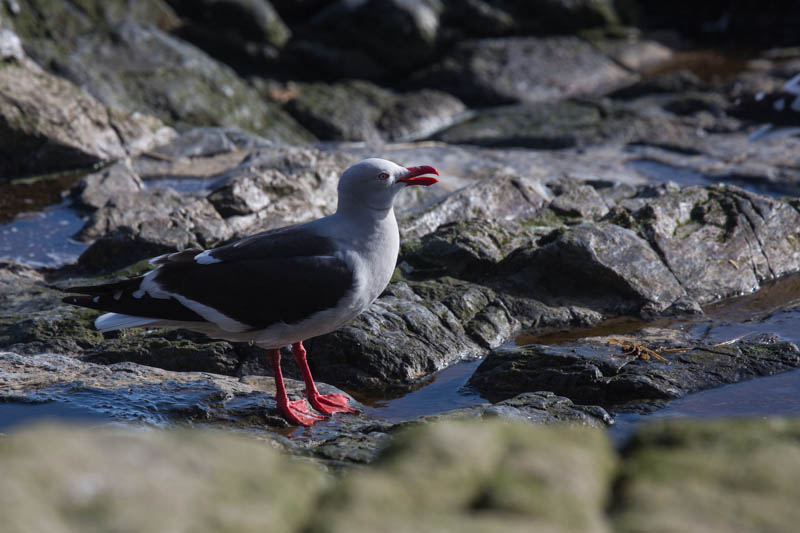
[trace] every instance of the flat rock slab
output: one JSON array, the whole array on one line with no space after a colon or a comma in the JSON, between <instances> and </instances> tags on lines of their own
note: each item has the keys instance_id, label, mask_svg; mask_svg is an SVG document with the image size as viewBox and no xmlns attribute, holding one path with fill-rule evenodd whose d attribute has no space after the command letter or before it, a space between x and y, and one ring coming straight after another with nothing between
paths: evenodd
<instances>
[{"instance_id":1,"label":"flat rock slab","mask_svg":"<svg viewBox=\"0 0 800 533\"><path fill-rule=\"evenodd\" d=\"M493 399L507 398L521 393L542 390L552 391L578 403L624 408L626 403L667 400L681 397L688 393L800 367L800 350L795 344L764 335L741 339L733 343L711 346L699 344L678 331L652 328L637 335L588 338L555 346L531 345L515 348L503 348L491 352L469 381L470 385ZM667 361L644 360L619 344L638 344L660 352Z\"/></svg>"},{"instance_id":2,"label":"flat rock slab","mask_svg":"<svg viewBox=\"0 0 800 533\"><path fill-rule=\"evenodd\" d=\"M530 103L588 94L599 94L630 83L634 79L632 75L590 44L576 37L561 36L557 37L512 37L464 41L455 46L453 50L440 64L433 67L425 80L429 85L446 90L471 104L480 105L520 102Z\"/></svg>"},{"instance_id":3,"label":"flat rock slab","mask_svg":"<svg viewBox=\"0 0 800 533\"><path fill-rule=\"evenodd\" d=\"M275 390L273 380L262 376L247 376L240 378L200 372L173 372L128 362L106 365L84 362L72 357L55 354L24 355L11 352L0 352L0 393L3 401L30 402L37 403L53 401L102 414L116 420L142 421L157 425L191 422L240 421L244 426L284 428L289 426L281 417L274 400ZM287 391L291 397L304 397L302 382L287 379ZM320 383L321 392L326 393L339 390Z\"/></svg>"},{"instance_id":4,"label":"flat rock slab","mask_svg":"<svg viewBox=\"0 0 800 533\"><path fill-rule=\"evenodd\" d=\"M448 411L435 415L428 415L418 420L425 422L433 422L439 420L458 420L491 419L497 418L512 421L523 421L543 425L568 423L572 425L601 428L606 427L613 424L613 418L602 408L597 406L575 405L570 399L548 392L533 392L520 394L512 398L492 404L482 404Z\"/></svg>"}]
</instances>

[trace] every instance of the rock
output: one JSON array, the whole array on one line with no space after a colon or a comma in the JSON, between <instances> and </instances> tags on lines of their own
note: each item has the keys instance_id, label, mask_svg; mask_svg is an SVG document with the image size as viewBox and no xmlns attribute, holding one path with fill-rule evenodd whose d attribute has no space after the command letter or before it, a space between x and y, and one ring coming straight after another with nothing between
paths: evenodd
<instances>
[{"instance_id":1,"label":"rock","mask_svg":"<svg viewBox=\"0 0 800 533\"><path fill-rule=\"evenodd\" d=\"M132 195L136 195L144 189L144 184L141 179L132 169L129 161L125 160L112 164L111 166L85 176L72 190L72 195L78 207L85 209L94 210L101 208L110 203L114 203L116 199ZM121 203L126 203L123 199Z\"/></svg>"},{"instance_id":2,"label":"rock","mask_svg":"<svg viewBox=\"0 0 800 533\"><path fill-rule=\"evenodd\" d=\"M629 69L638 72L647 72L652 71L672 58L673 54L671 49L656 41L642 40L634 36L626 36L629 38L619 39L610 39L604 38L592 39L591 42L620 64Z\"/></svg>"},{"instance_id":3,"label":"rock","mask_svg":"<svg viewBox=\"0 0 800 533\"><path fill-rule=\"evenodd\" d=\"M3 176L7 178L21 175L88 168L100 161L123 157L168 140L175 133L156 120L136 114L128 115L111 111L95 99L67 81L48 74L27 57L3 61L0 65L0 166L4 169Z\"/></svg>"},{"instance_id":4,"label":"rock","mask_svg":"<svg viewBox=\"0 0 800 533\"><path fill-rule=\"evenodd\" d=\"M193 247L211 247L231 237L231 231L223 219L207 199L189 195L182 195L169 188L149 188L135 195L119 198L117 204L104 207L95 212L76 237L85 241L97 239L80 257L78 262L81 267L89 270L110 272L148 258L166 253Z\"/></svg>"},{"instance_id":5,"label":"rock","mask_svg":"<svg viewBox=\"0 0 800 533\"><path fill-rule=\"evenodd\" d=\"M554 346L532 345L515 348L503 348L492 351L470 379L469 384L494 399L510 398L523 392L550 391L581 404L601 405L605 407L619 406L636 401L656 401L677 398L689 393L764 375L768 375L800 366L800 350L792 343L779 341L773 338L746 338L730 344L707 346L676 331L651 328L632 335L587 338ZM668 363L641 360L636 355L622 349L618 342L629 342L651 347L676 348L684 350L661 353Z\"/></svg>"},{"instance_id":6,"label":"rock","mask_svg":"<svg viewBox=\"0 0 800 533\"><path fill-rule=\"evenodd\" d=\"M410 140L422 138L451 123L454 116L464 110L463 104L454 97L438 91L426 90L403 94L398 94L365 81L355 80L331 84L315 83L294 85L298 94L285 105L291 115L319 138L324 140L377 141L385 139L391 141Z\"/></svg>"},{"instance_id":7,"label":"rock","mask_svg":"<svg viewBox=\"0 0 800 533\"><path fill-rule=\"evenodd\" d=\"M39 270L12 260L0 260L0 311L3 317L13 317L36 312L49 308L57 301L55 292L46 286L44 276Z\"/></svg>"},{"instance_id":8,"label":"rock","mask_svg":"<svg viewBox=\"0 0 800 533\"><path fill-rule=\"evenodd\" d=\"M613 424L613 419L603 408L596 406L575 405L569 399L558 396L550 392L531 392L518 395L512 398L492 404L484 404L447 411L440 414L422 417L421 421L428 422L443 420L455 420L488 419L498 418L513 421L522 421L539 425L558 424L571 424L592 427L603 428Z\"/></svg>"},{"instance_id":9,"label":"rock","mask_svg":"<svg viewBox=\"0 0 800 533\"><path fill-rule=\"evenodd\" d=\"M387 107L392 99L391 93L367 82L353 81L330 86L322 83L306 84L298 85L298 95L285 105L290 114L320 139L329 140L361 140L374 141L381 138L376 126L382 108Z\"/></svg>"},{"instance_id":10,"label":"rock","mask_svg":"<svg viewBox=\"0 0 800 533\"><path fill-rule=\"evenodd\" d=\"M588 146L581 149L566 149L558 151L546 151L522 149L483 148L469 145L451 145L439 142L418 142L365 147L351 144L323 146L324 150L344 153L358 159L369 157L380 157L407 164L428 164L437 168L442 178L436 186L424 188L429 195L421 203L433 203L450 193L484 179L506 176L522 178L531 183L537 181L544 185L566 178L574 182L588 181L593 183L620 184L624 183L629 185L649 183L649 179L629 163L632 159L640 159L639 153L620 157L620 147L611 145L600 145ZM407 208L403 203L404 193L395 205L398 215L404 215Z\"/></svg>"},{"instance_id":11,"label":"rock","mask_svg":"<svg viewBox=\"0 0 800 533\"><path fill-rule=\"evenodd\" d=\"M415 386L424 377L466 357L473 357L505 342L522 329L533 327L590 326L602 321L603 315L590 309L573 305L548 305L522 294L501 275L499 279L491 278L479 284L443 276L423 281L395 281L370 308L349 324L332 333L308 340L305 344L314 357L308 361L315 376L330 382L360 390L400 392Z\"/></svg>"},{"instance_id":12,"label":"rock","mask_svg":"<svg viewBox=\"0 0 800 533\"><path fill-rule=\"evenodd\" d=\"M502 224L498 221L474 218L463 221L445 224L420 238L404 241L398 262L405 276L429 278L441 275L448 275L463 279L479 279L488 272L511 252L529 242L535 235L524 226L519 224Z\"/></svg>"},{"instance_id":13,"label":"rock","mask_svg":"<svg viewBox=\"0 0 800 533\"><path fill-rule=\"evenodd\" d=\"M557 195L548 207L558 215L569 217L576 217L589 220L597 220L605 216L609 210L604 200L593 186L587 184L566 183L562 184L555 184L550 186Z\"/></svg>"},{"instance_id":14,"label":"rock","mask_svg":"<svg viewBox=\"0 0 800 533\"><path fill-rule=\"evenodd\" d=\"M234 168L220 176L219 185L207 198L225 219L235 238L239 238L257 232L307 221L333 213L336 207L336 189L341 173L357 160L341 154L326 153L315 149L296 147L278 147L270 149L266 148L253 151Z\"/></svg>"},{"instance_id":15,"label":"rock","mask_svg":"<svg viewBox=\"0 0 800 533\"><path fill-rule=\"evenodd\" d=\"M13 60L22 62L26 56L22 47L22 43L18 36L11 30L7 28L0 28L0 58L4 61Z\"/></svg>"},{"instance_id":16,"label":"rock","mask_svg":"<svg viewBox=\"0 0 800 533\"><path fill-rule=\"evenodd\" d=\"M152 425L215 424L233 429L246 429L269 438L277 438L263 427L273 430L288 427L274 400L275 394L274 381L271 377L253 376L232 377L205 372L170 371L129 362L110 364L95 364L68 356L49 353L27 354L0 351L0 401L33 403L52 402L91 414L103 414L106 418L118 421L142 421ZM338 416L335 422L340 425L344 435L358 432L359 420L354 416ZM287 393L293 398L304 398L304 383L286 378ZM323 393L342 391L318 381L318 388ZM161 352L167 355L167 350L161 347ZM359 406L352 399L350 405Z\"/></svg>"},{"instance_id":17,"label":"rock","mask_svg":"<svg viewBox=\"0 0 800 533\"><path fill-rule=\"evenodd\" d=\"M508 37L461 42L439 63L418 79L420 83L452 93L471 105L480 106L520 102L534 103L580 95L599 94L630 83L630 75L589 44L575 37Z\"/></svg>"},{"instance_id":18,"label":"rock","mask_svg":"<svg viewBox=\"0 0 800 533\"><path fill-rule=\"evenodd\" d=\"M516 1L497 3L484 0L466 0L446 3L442 18L445 31L460 36L476 36L481 37L514 34L571 34L583 29L610 26L618 23L614 5L606 0L574 1L566 1L558 0L534 3Z\"/></svg>"},{"instance_id":19,"label":"rock","mask_svg":"<svg viewBox=\"0 0 800 533\"><path fill-rule=\"evenodd\" d=\"M493 179L486 179L453 193L433 205L404 213L399 222L402 237L407 239L424 235L445 224L469 219L482 218L506 220L533 218L551 197L549 190L536 180L501 175Z\"/></svg>"},{"instance_id":20,"label":"rock","mask_svg":"<svg viewBox=\"0 0 800 533\"><path fill-rule=\"evenodd\" d=\"M157 179L165 177L176 178L212 178L235 167L253 150L259 148L270 148L274 146L273 142L251 133L234 128L210 127L197 127L183 132L169 143L163 144L133 159L132 166L136 173L144 179Z\"/></svg>"},{"instance_id":21,"label":"rock","mask_svg":"<svg viewBox=\"0 0 800 533\"><path fill-rule=\"evenodd\" d=\"M653 200L636 212L636 217L641 225L641 233L664 260L666 265L691 297L702 303L755 290L765 281L800 270L800 252L795 244L800 241L800 213L788 203L751 193L733 186L712 186L708 187L689 187Z\"/></svg>"},{"instance_id":22,"label":"rock","mask_svg":"<svg viewBox=\"0 0 800 533\"><path fill-rule=\"evenodd\" d=\"M616 490L618 500L611 513L615 531L630 532L660 524L659 530L672 532L698 530L712 532L737 531L791 531L800 517L796 502L800 496L795 481L800 474L798 442L800 427L798 420L769 419L765 420L731 419L727 420L670 420L644 427L624 449L624 457Z\"/></svg>"},{"instance_id":23,"label":"rock","mask_svg":"<svg viewBox=\"0 0 800 533\"><path fill-rule=\"evenodd\" d=\"M446 93L433 90L421 90L400 95L394 103L384 110L378 121L378 129L384 133L388 141L411 141L427 137L452 123L465 109L464 104L456 98Z\"/></svg>"},{"instance_id":24,"label":"rock","mask_svg":"<svg viewBox=\"0 0 800 533\"><path fill-rule=\"evenodd\" d=\"M594 106L576 102L549 102L543 103L498 107L477 111L473 117L448 128L436 134L435 139L450 143L464 143L485 146L518 146L537 149L560 149L584 144L587 136L582 130L592 130L598 128L602 119L600 111Z\"/></svg>"},{"instance_id":25,"label":"rock","mask_svg":"<svg viewBox=\"0 0 800 533\"><path fill-rule=\"evenodd\" d=\"M520 249L500 267L509 283L524 294L528 294L553 305L577 305L610 314L638 314L661 313L687 294L682 286L647 242L631 231L612 224L596 224L582 223L562 233L546 245Z\"/></svg>"},{"instance_id":26,"label":"rock","mask_svg":"<svg viewBox=\"0 0 800 533\"><path fill-rule=\"evenodd\" d=\"M313 78L320 78L330 80L334 80L347 78L376 80L390 77L390 71L383 65L360 48L342 48L333 44L317 41L313 35L306 39L295 37L283 48L281 55L281 64L291 73L293 78L309 80L309 73L314 72Z\"/></svg>"},{"instance_id":27,"label":"rock","mask_svg":"<svg viewBox=\"0 0 800 533\"><path fill-rule=\"evenodd\" d=\"M406 390L411 384L467 355L480 353L480 347L465 333L462 323L467 314L474 315L487 304L488 297L478 288L471 294L469 284L446 280L438 285L439 293L448 293L445 303L419 296L413 291L417 287L402 283L392 284L374 304L354 321L332 333L307 340L305 344L310 353L315 355L308 360L313 374L322 379L364 390ZM447 307L451 300L460 303L463 310L459 318Z\"/></svg>"},{"instance_id":28,"label":"rock","mask_svg":"<svg viewBox=\"0 0 800 533\"><path fill-rule=\"evenodd\" d=\"M257 440L205 431L143 431L126 428L105 428L97 430L51 425L29 428L0 440L0 468L4 473L0 482L4 497L0 503L4 517L4 529L9 533L37 530L81 530L89 517L96 527L103 530L145 531L187 528L199 532L217 531L221 529L250 532L269 530L296 531L302 526L305 516L295 510L310 507L327 484L326 476L313 466L289 460Z\"/></svg>"},{"instance_id":29,"label":"rock","mask_svg":"<svg viewBox=\"0 0 800 533\"><path fill-rule=\"evenodd\" d=\"M316 532L363 531L408 531L408 516L414 516L416 527L440 531L529 531L533 528L554 531L606 531L604 507L615 462L612 452L601 432L577 428L535 428L519 424L450 422L419 427L396 438L373 468L342 479L335 491L320 499L320 505L307 530Z\"/></svg>"},{"instance_id":30,"label":"rock","mask_svg":"<svg viewBox=\"0 0 800 533\"><path fill-rule=\"evenodd\" d=\"M107 33L99 31L78 37L71 52L57 59L63 63L63 74L109 106L131 110L146 110L168 122L182 127L211 125L236 127L254 132L268 139L298 144L313 140L312 136L279 108L262 100L254 89L248 86L228 67L216 61L191 45L164 33L156 27L126 19ZM130 78L136 79L136 83L126 82Z\"/></svg>"},{"instance_id":31,"label":"rock","mask_svg":"<svg viewBox=\"0 0 800 533\"><path fill-rule=\"evenodd\" d=\"M302 40L312 40L331 48L347 50L361 50L385 73L407 72L424 64L434 56L439 26L439 16L444 7L438 0L421 0L412 2L367 0L362 2L336 1L315 14L304 26L297 29L298 38ZM326 70L347 75L346 66L328 63ZM398 49L404 52L397 54Z\"/></svg>"},{"instance_id":32,"label":"rock","mask_svg":"<svg viewBox=\"0 0 800 533\"><path fill-rule=\"evenodd\" d=\"M290 39L291 32L268 0L204 0L200 3L183 0L171 0L170 5L188 21L177 34L214 56L220 57L230 64L239 65L247 61L256 63L276 54L278 50Z\"/></svg>"}]
</instances>

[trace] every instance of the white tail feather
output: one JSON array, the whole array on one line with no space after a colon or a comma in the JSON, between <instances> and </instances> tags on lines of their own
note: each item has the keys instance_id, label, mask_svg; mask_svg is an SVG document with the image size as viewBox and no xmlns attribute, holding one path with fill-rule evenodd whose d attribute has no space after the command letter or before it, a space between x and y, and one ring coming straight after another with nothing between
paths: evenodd
<instances>
[{"instance_id":1,"label":"white tail feather","mask_svg":"<svg viewBox=\"0 0 800 533\"><path fill-rule=\"evenodd\" d=\"M95 320L95 327L102 332L111 331L126 328L136 327L154 323L159 321L159 319L140 317L116 313L107 313L102 315Z\"/></svg>"}]
</instances>

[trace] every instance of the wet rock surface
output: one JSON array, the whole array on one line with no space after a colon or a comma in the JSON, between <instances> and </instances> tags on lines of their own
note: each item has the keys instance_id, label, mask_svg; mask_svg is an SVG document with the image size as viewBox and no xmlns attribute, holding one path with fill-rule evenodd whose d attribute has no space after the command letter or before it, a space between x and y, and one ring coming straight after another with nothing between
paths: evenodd
<instances>
[{"instance_id":1,"label":"wet rock surface","mask_svg":"<svg viewBox=\"0 0 800 533\"><path fill-rule=\"evenodd\" d=\"M688 393L763 375L769 375L797 367L800 363L800 351L795 344L767 336L741 339L733 343L720 345L701 345L673 330L645 329L639 335L592 338L588 337L580 341L553 346L535 345L495 350L489 354L470 380L470 384L494 398L507 398L524 392L547 390L567 397L578 403L620 408L633 404L678 398ZM646 360L624 347L634 344L642 345L663 353L664 363L653 359Z\"/></svg>"}]
</instances>

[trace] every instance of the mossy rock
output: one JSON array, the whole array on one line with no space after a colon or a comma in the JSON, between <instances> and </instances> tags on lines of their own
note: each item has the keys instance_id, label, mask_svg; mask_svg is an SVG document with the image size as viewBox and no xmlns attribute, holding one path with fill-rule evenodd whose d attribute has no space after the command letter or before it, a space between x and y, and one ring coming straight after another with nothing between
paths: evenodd
<instances>
[{"instance_id":1,"label":"mossy rock","mask_svg":"<svg viewBox=\"0 0 800 533\"><path fill-rule=\"evenodd\" d=\"M612 515L618 532L644 531L675 532L690 531L721 532L742 531L782 532L794 530L800 521L800 485L796 482L800 476L800 420L738 420L697 421L673 420L649 426L639 431L624 452L625 456Z\"/></svg>"}]
</instances>

